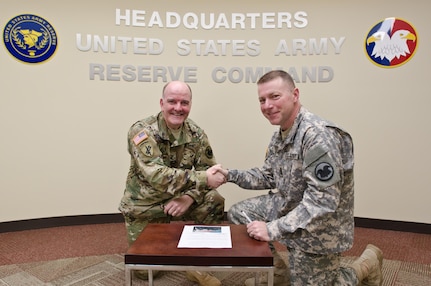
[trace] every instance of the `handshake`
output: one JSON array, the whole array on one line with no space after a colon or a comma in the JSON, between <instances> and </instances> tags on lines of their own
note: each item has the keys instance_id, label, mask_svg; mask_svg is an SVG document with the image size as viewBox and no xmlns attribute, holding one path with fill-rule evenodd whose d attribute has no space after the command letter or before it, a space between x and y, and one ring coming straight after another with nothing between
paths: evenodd
<instances>
[{"instance_id":1,"label":"handshake","mask_svg":"<svg viewBox=\"0 0 431 286\"><path fill-rule=\"evenodd\" d=\"M206 170L207 180L207 184L209 187L214 189L227 182L228 169L223 169L223 167L219 164L217 164L213 166Z\"/></svg>"}]
</instances>

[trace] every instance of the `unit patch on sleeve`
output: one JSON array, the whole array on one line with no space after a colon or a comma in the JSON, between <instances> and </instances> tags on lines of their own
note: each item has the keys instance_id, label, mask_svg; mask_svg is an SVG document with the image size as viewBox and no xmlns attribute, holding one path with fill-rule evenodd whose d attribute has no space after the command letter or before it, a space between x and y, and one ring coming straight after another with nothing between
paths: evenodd
<instances>
[{"instance_id":1,"label":"unit patch on sleeve","mask_svg":"<svg viewBox=\"0 0 431 286\"><path fill-rule=\"evenodd\" d=\"M315 175L320 181L324 181L325 182L329 180L333 177L334 173L334 169L333 169L332 165L326 162L320 162L315 168Z\"/></svg>"},{"instance_id":2,"label":"unit patch on sleeve","mask_svg":"<svg viewBox=\"0 0 431 286\"><path fill-rule=\"evenodd\" d=\"M212 159L213 157L213 152L210 146L207 146L205 152L205 156L206 154L207 158Z\"/></svg>"},{"instance_id":3,"label":"unit patch on sleeve","mask_svg":"<svg viewBox=\"0 0 431 286\"><path fill-rule=\"evenodd\" d=\"M152 145L150 143L146 143L140 147L142 152L143 152L143 154L149 157L152 157L154 153L154 149Z\"/></svg>"}]
</instances>

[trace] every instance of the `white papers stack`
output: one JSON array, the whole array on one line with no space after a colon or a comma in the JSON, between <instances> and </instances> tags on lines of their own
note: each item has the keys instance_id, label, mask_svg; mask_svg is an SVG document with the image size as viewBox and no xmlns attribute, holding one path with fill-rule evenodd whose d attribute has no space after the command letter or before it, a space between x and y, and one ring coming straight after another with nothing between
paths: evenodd
<instances>
[{"instance_id":1,"label":"white papers stack","mask_svg":"<svg viewBox=\"0 0 431 286\"><path fill-rule=\"evenodd\" d=\"M230 230L230 226L219 226L197 225L185 225L182 232L178 245L178 248L232 248L231 234Z\"/></svg>"}]
</instances>

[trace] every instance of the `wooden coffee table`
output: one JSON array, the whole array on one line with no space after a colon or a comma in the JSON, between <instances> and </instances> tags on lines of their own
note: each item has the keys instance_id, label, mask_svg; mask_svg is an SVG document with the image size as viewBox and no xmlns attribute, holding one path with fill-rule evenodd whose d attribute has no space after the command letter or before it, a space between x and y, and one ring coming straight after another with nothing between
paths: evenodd
<instances>
[{"instance_id":1,"label":"wooden coffee table","mask_svg":"<svg viewBox=\"0 0 431 286\"><path fill-rule=\"evenodd\" d=\"M173 271L201 271L264 272L268 272L268 285L273 286L273 257L267 242L261 242L253 239L248 236L245 225L230 225L232 244L232 248L178 248L177 246L185 224L174 223L172 224L149 224L130 247L125 255L125 265L126 285L132 285L132 270L148 270L149 278L149 285L153 286L153 277L152 270Z\"/></svg>"}]
</instances>

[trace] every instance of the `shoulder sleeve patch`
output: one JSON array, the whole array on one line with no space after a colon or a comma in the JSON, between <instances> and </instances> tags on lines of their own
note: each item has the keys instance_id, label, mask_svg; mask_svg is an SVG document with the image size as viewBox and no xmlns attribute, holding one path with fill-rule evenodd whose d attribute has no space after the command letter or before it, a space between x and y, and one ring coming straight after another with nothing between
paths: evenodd
<instances>
[{"instance_id":1,"label":"shoulder sleeve patch","mask_svg":"<svg viewBox=\"0 0 431 286\"><path fill-rule=\"evenodd\" d=\"M333 159L331 159L329 155L325 153L325 155L321 157L306 168L306 172L311 176L320 187L324 188L332 185L340 181L341 177L340 176L340 171L337 166Z\"/></svg>"},{"instance_id":2,"label":"shoulder sleeve patch","mask_svg":"<svg viewBox=\"0 0 431 286\"><path fill-rule=\"evenodd\" d=\"M154 154L154 149L151 143L149 142L148 142L144 144L140 147L144 155L148 157L152 157Z\"/></svg>"},{"instance_id":3,"label":"shoulder sleeve patch","mask_svg":"<svg viewBox=\"0 0 431 286\"><path fill-rule=\"evenodd\" d=\"M144 132L146 131L142 131L136 135L135 136L133 139L134 144L137 145L141 143L143 141L148 138L148 135Z\"/></svg>"},{"instance_id":4,"label":"shoulder sleeve patch","mask_svg":"<svg viewBox=\"0 0 431 286\"><path fill-rule=\"evenodd\" d=\"M314 168L315 177L321 181L323 181L325 182L330 180L334 175L334 169L332 165L328 162L323 161L316 165L315 170Z\"/></svg>"},{"instance_id":5,"label":"shoulder sleeve patch","mask_svg":"<svg viewBox=\"0 0 431 286\"><path fill-rule=\"evenodd\" d=\"M205 152L205 154L207 158L212 159L213 157L213 152L211 147L209 146L207 146Z\"/></svg>"}]
</instances>

